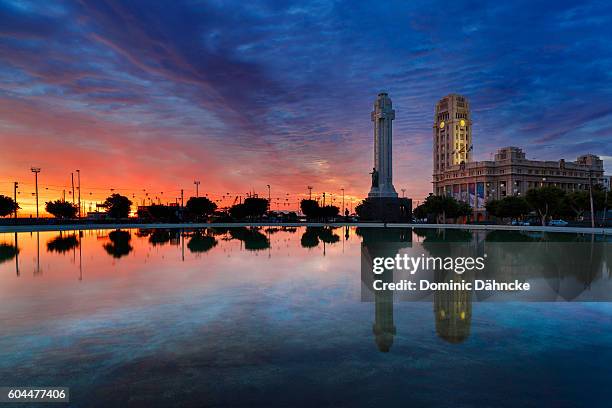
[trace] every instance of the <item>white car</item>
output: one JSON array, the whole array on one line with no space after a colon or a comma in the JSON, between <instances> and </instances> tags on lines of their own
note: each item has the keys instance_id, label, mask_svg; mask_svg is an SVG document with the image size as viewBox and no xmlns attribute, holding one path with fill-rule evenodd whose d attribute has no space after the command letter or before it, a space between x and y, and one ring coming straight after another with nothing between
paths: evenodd
<instances>
[{"instance_id":1,"label":"white car","mask_svg":"<svg viewBox=\"0 0 612 408\"><path fill-rule=\"evenodd\" d=\"M568 224L568 222L558 219L560 220L551 220L548 225L551 226L561 226L561 227L569 225Z\"/></svg>"}]
</instances>

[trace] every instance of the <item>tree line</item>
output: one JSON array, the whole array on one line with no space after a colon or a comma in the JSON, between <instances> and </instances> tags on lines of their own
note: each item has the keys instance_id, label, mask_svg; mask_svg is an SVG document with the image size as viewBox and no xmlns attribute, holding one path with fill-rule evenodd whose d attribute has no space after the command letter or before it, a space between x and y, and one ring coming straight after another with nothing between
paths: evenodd
<instances>
[{"instance_id":1,"label":"tree line","mask_svg":"<svg viewBox=\"0 0 612 408\"><path fill-rule=\"evenodd\" d=\"M519 220L531 215L537 217L542 225L546 225L549 220L556 218L563 218L575 220L579 220L590 213L590 196L589 191L579 190L581 191L566 192L558 187L548 186L528 190L524 196L510 196L497 200L489 200L485 205L488 215L502 219ZM474 210L466 203L449 196L437 196L430 194L425 201L414 209L413 214L418 219L426 219L444 223L449 219L456 219L463 216L470 217ZM611 192L606 192L601 185L592 186L593 208L595 213L607 209L607 204Z\"/></svg>"},{"instance_id":2,"label":"tree line","mask_svg":"<svg viewBox=\"0 0 612 408\"><path fill-rule=\"evenodd\" d=\"M489 215L497 218L517 220L532 215L538 217L543 226L548 220L558 217L579 220L590 213L590 191L581 191L566 192L558 187L550 186L528 190L524 196L509 196L499 200L491 200L486 203L485 207ZM269 212L269 203L267 199L256 197L248 197L241 203L233 205L225 212L218 211L217 205L206 197L190 197L184 207L155 204L139 209L137 216L142 219L165 221L205 221L212 215L218 216L220 221L230 221L237 220L254 221L261 220L264 215ZM439 196L430 194L424 202L412 210L415 218L444 223L448 220L472 216L473 208L466 203L449 196ZM329 221L339 216L339 207L331 205L321 206L316 200L305 199L300 202L300 209L309 221ZM128 197L116 193L109 196L99 207L104 208L108 218L117 219L129 217L133 203ZM64 200L47 201L44 208L48 213L59 219L75 219L78 213L78 206ZM606 210L611 193L604 190L601 185L592 186L593 208L595 212ZM21 208L11 197L0 195L0 217L10 215ZM287 221L297 221L297 214L291 212L287 217ZM358 215L368 209L361 204L355 208Z\"/></svg>"},{"instance_id":3,"label":"tree line","mask_svg":"<svg viewBox=\"0 0 612 408\"><path fill-rule=\"evenodd\" d=\"M528 190L524 197L518 196L511 196L498 200L492 200L486 203L486 209L489 214L502 219L509 218L513 220L520 219L532 214L539 218L541 225L545 225L550 219L561 218L576 220L581 220L585 215L590 214L591 206L591 194L593 201L593 209L594 213L607 210L607 204L610 197L610 192L605 191L601 185L592 186L592 192L582 190L578 191L567 192L557 187L551 186Z\"/></svg>"},{"instance_id":4,"label":"tree line","mask_svg":"<svg viewBox=\"0 0 612 408\"><path fill-rule=\"evenodd\" d=\"M257 197L248 197L241 203L236 204L230 207L227 212L218 212L216 203L205 197L189 197L184 208L174 205L154 204L140 208L137 212L137 216L142 219L165 221L179 221L183 220L196 221L204 221L214 214L218 215L227 220L242 220L255 221L260 219L268 212L269 206L268 200ZM104 209L107 218L116 219L129 218L133 203L128 197L115 193L107 197L99 207ZM79 211L78 205L59 199L54 201L45 202L45 211L58 219L75 219ZM7 196L0 195L0 217L10 215L21 208L13 199ZM297 221L297 214L293 213L296 221Z\"/></svg>"}]
</instances>

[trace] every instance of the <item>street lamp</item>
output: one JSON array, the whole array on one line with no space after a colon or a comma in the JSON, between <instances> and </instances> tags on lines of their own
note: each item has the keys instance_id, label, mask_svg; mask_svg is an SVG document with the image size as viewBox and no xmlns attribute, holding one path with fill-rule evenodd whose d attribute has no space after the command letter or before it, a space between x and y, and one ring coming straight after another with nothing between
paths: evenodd
<instances>
[{"instance_id":1,"label":"street lamp","mask_svg":"<svg viewBox=\"0 0 612 408\"><path fill-rule=\"evenodd\" d=\"M592 178L591 180L592 175L592 171L593 170L589 169L589 196L590 202L591 222L591 227L595 229L594 211L594 207L592 191Z\"/></svg>"},{"instance_id":2,"label":"street lamp","mask_svg":"<svg viewBox=\"0 0 612 408\"><path fill-rule=\"evenodd\" d=\"M196 197L199 197L199 189L200 181L196 180L195 179L194 183L196 187Z\"/></svg>"},{"instance_id":3,"label":"street lamp","mask_svg":"<svg viewBox=\"0 0 612 408\"><path fill-rule=\"evenodd\" d=\"M345 211L345 189L343 188L341 188L342 194L342 214L340 215L344 215Z\"/></svg>"},{"instance_id":4,"label":"street lamp","mask_svg":"<svg viewBox=\"0 0 612 408\"><path fill-rule=\"evenodd\" d=\"M17 201L17 195L18 183L16 180L14 183L14 205L15 203L14 212L14 218L17 218L17 206L18 208Z\"/></svg>"},{"instance_id":5,"label":"street lamp","mask_svg":"<svg viewBox=\"0 0 612 408\"><path fill-rule=\"evenodd\" d=\"M271 210L271 187L268 183L267 185L268 191L268 211L270 214Z\"/></svg>"},{"instance_id":6,"label":"street lamp","mask_svg":"<svg viewBox=\"0 0 612 408\"><path fill-rule=\"evenodd\" d=\"M76 170L78 177L78 188L77 186L78 192L78 204L79 208L78 215L80 219L81 217L81 190L80 175L80 171L81 170L77 169Z\"/></svg>"},{"instance_id":7,"label":"street lamp","mask_svg":"<svg viewBox=\"0 0 612 408\"><path fill-rule=\"evenodd\" d=\"M39 212L38 203L39 199L38 192L38 174L41 170L41 168L37 167L31 167L31 171L35 174L35 182L36 202L36 217L38 220L39 216Z\"/></svg>"}]
</instances>

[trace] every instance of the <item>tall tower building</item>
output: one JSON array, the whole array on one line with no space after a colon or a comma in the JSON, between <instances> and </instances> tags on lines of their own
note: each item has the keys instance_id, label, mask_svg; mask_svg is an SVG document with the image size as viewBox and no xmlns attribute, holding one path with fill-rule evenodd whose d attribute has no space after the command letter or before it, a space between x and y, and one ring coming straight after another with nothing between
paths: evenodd
<instances>
[{"instance_id":1,"label":"tall tower building","mask_svg":"<svg viewBox=\"0 0 612 408\"><path fill-rule=\"evenodd\" d=\"M386 92L381 92L378 95L371 113L371 121L374 122L374 164L371 190L368 196L375 198L386 198L388 197L395 198L399 197L392 183L392 122L395 118L395 112L392 107L392 102Z\"/></svg>"},{"instance_id":2,"label":"tall tower building","mask_svg":"<svg viewBox=\"0 0 612 408\"><path fill-rule=\"evenodd\" d=\"M472 139L472 124L469 103L466 97L456 94L450 94L440 99L436 106L433 127L433 162L434 166L433 171L435 175L443 172L452 166L471 162L473 150Z\"/></svg>"}]
</instances>

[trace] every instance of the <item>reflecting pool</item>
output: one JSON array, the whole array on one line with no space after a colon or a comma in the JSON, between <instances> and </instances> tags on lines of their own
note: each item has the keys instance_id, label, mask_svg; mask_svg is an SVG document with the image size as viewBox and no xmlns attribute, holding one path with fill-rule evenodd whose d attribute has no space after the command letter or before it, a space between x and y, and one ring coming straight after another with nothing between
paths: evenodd
<instances>
[{"instance_id":1,"label":"reflecting pool","mask_svg":"<svg viewBox=\"0 0 612 408\"><path fill-rule=\"evenodd\" d=\"M584 250L592 268L570 280L590 291L609 288L611 255L607 245L597 245L611 237L570 234L443 230L263 227L190 230L100 230L12 233L0 233L0 386L70 386L71 406L88 407L131 406L159 407L174 406L438 406L442 407L505 406L604 407L612 398L612 305L607 302L487 302L468 296L404 301L379 295L363 302L364 279L361 269L364 256L435 243L471 242L475 246L499 242L520 243L568 243ZM537 257L508 251L503 257ZM561 253L551 257L561 264L569 263ZM554 282L566 282L564 275Z\"/></svg>"}]
</instances>

